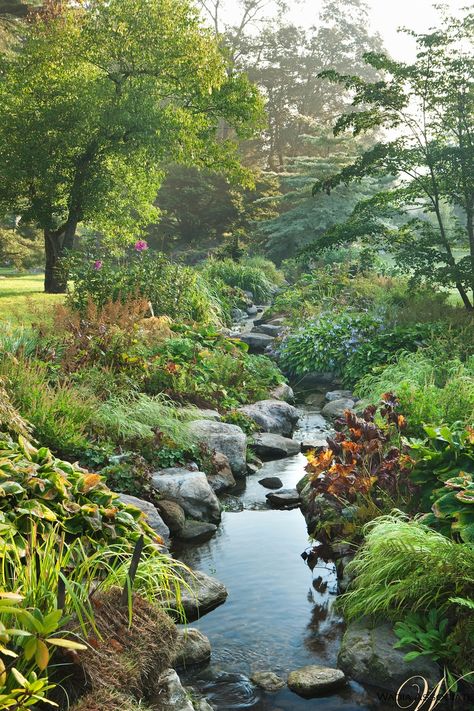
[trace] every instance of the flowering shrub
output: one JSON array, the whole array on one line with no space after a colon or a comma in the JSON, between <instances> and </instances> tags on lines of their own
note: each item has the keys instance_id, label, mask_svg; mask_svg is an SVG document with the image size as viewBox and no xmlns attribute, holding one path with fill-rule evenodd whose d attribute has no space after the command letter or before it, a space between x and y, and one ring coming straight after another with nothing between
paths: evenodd
<instances>
[{"instance_id":1,"label":"flowering shrub","mask_svg":"<svg viewBox=\"0 0 474 711\"><path fill-rule=\"evenodd\" d=\"M172 263L165 255L150 251L145 241L139 240L124 259L114 259L110 254L98 255L95 246L90 247L86 245L85 249L70 258L70 273L74 288L69 295L69 302L74 309L83 314L91 302L100 309L110 302L144 299L149 302L155 316L165 315L174 319L195 322L219 323L225 321L222 305L217 297L199 273L189 267Z\"/></svg>"},{"instance_id":2,"label":"flowering shrub","mask_svg":"<svg viewBox=\"0 0 474 711\"><path fill-rule=\"evenodd\" d=\"M310 324L301 328L284 339L279 350L280 364L285 371L292 375L300 376L313 371L341 374L350 356L364 343L374 337L381 329L381 320L365 313L345 312L340 314L334 313L327 313L323 314Z\"/></svg>"}]
</instances>

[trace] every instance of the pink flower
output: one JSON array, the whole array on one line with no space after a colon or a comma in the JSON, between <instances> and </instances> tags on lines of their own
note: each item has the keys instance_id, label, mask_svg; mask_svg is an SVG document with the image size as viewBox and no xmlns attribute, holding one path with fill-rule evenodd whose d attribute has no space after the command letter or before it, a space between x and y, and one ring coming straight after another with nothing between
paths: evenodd
<instances>
[{"instance_id":1,"label":"pink flower","mask_svg":"<svg viewBox=\"0 0 474 711\"><path fill-rule=\"evenodd\" d=\"M139 252L140 252L144 251L148 249L148 245L146 241L142 240L138 240L135 244L135 250Z\"/></svg>"},{"instance_id":2,"label":"pink flower","mask_svg":"<svg viewBox=\"0 0 474 711\"><path fill-rule=\"evenodd\" d=\"M93 268L98 271L98 270L102 269L103 263L101 260L96 260L93 265Z\"/></svg>"}]
</instances>

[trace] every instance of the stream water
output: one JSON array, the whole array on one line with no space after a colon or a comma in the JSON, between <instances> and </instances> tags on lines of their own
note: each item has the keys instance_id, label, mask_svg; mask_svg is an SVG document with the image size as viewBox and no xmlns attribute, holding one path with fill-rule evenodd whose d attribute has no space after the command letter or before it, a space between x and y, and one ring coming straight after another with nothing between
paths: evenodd
<instances>
[{"instance_id":1,"label":"stream water","mask_svg":"<svg viewBox=\"0 0 474 711\"><path fill-rule=\"evenodd\" d=\"M343 627L341 617L333 610L338 584L334 563L319 560L312 572L300 555L310 546L304 518L299 510L270 510L265 501L266 490L257 481L264 476L279 476L285 488L293 488L304 474L305 457L300 454L282 460L269 462L255 475L248 477L232 495L222 500L225 508L221 524L215 537L207 542L176 550L174 554L193 568L214 576L225 584L229 593L226 603L192 624L209 637L212 647L212 661L207 667L186 673L183 681L199 690L217 711L233 709L255 709L269 711L296 711L314 709L321 711L357 711L383 708L361 686L352 683L335 695L304 700L285 687L277 693L267 693L255 687L248 679L254 671L270 670L285 677L293 669L310 664L335 665ZM295 438L321 435L321 418L318 412L306 408L301 423L301 431L295 433Z\"/></svg>"}]
</instances>

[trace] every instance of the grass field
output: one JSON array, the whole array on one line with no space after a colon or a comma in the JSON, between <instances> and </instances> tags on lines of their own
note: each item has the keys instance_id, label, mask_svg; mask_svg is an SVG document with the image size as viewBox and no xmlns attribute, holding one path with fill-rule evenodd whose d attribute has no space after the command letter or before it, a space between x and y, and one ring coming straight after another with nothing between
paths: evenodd
<instances>
[{"instance_id":1,"label":"grass field","mask_svg":"<svg viewBox=\"0 0 474 711\"><path fill-rule=\"evenodd\" d=\"M46 294L43 291L44 274L20 274L5 270L0 270L0 319L12 322L26 324L41 320L47 320L55 304L60 303L64 300L64 295Z\"/></svg>"}]
</instances>

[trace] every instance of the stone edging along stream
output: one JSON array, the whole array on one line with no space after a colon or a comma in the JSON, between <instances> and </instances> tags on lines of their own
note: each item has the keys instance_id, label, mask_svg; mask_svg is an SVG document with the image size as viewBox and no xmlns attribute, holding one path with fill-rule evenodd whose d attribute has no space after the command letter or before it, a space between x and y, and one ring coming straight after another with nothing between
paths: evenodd
<instances>
[{"instance_id":1,"label":"stone edging along stream","mask_svg":"<svg viewBox=\"0 0 474 711\"><path fill-rule=\"evenodd\" d=\"M204 542L215 534L221 518L221 508L217 496L229 491L249 475L257 475L259 459L270 461L284 458L309 449L326 446L326 436L330 434L329 420L340 417L346 409L354 408L354 399L349 391L334 390L321 393L321 386L329 387L328 378L323 384L315 375L306 379L310 388L317 392L306 399L310 405L322 406L320 413L316 412L316 431L302 434L301 441L293 440L293 434L299 418L292 389L286 385L278 386L271 394L273 398L242 407L240 411L255 421L261 432L248 439L239 426L221 422L218 411L202 411L202 418L189 423L190 435L215 453L215 475L178 467L160 470L152 476L152 485L160 498L156 507L133 497L123 497L146 513L150 524L169 546L171 539L192 543ZM407 664L403 661L404 653L393 649L395 638L390 625L383 625L373 629L362 622L349 627L343 638L338 660L341 669L312 665L291 671L286 680L269 671L252 674L252 683L269 692L274 692L286 685L297 694L306 698L329 694L345 684L348 677L363 683L396 692L400 685L411 676L422 675L432 684L439 680L439 672L436 666L424 661ZM225 602L228 594L224 584L200 571L194 571L188 580L191 589L183 590L181 602L189 622L196 620ZM295 490L281 489L282 483L276 476L271 480L258 482L269 489L266 499L271 508L285 509L302 508L310 533L314 528L309 512L308 497L310 490L304 477ZM211 653L210 641L197 629L188 628L185 632L180 631L178 650L174 664L175 669L208 663ZM162 680L166 710L185 711L196 709L207 711L212 708L205 699L191 701L181 686L179 678L174 670L166 670ZM248 344L251 352L264 352L281 330L281 318L274 323L250 322L240 334L232 334ZM348 551L341 549L338 573L342 574ZM257 464L246 464L247 447L251 447ZM339 583L340 589L349 582L343 576Z\"/></svg>"}]
</instances>

